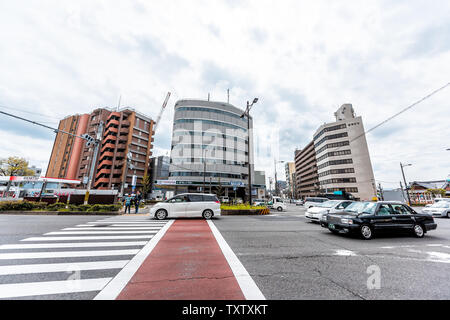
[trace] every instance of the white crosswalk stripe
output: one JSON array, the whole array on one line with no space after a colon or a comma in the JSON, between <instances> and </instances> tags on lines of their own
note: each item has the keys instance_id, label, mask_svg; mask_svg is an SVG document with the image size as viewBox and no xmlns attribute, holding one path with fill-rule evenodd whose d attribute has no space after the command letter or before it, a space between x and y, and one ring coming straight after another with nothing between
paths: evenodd
<instances>
[{"instance_id":1,"label":"white crosswalk stripe","mask_svg":"<svg viewBox=\"0 0 450 320\"><path fill-rule=\"evenodd\" d=\"M54 243L32 244L18 244L0 245L0 250L28 249L56 248L72 248L95 247L109 247L132 246L143 246L148 242L144 241L130 241L128 242L96 242L74 243Z\"/></svg>"},{"instance_id":2,"label":"white crosswalk stripe","mask_svg":"<svg viewBox=\"0 0 450 320\"><path fill-rule=\"evenodd\" d=\"M155 230L148 230L142 231L144 230L132 231L104 231L96 229L97 230L87 231L66 231L50 232L43 235L73 235L80 234L78 235L89 234L154 234L158 232Z\"/></svg>"},{"instance_id":3,"label":"white crosswalk stripe","mask_svg":"<svg viewBox=\"0 0 450 320\"><path fill-rule=\"evenodd\" d=\"M60 294L85 293L92 294L103 289L158 232L166 225L167 221L153 221L149 219L130 217L113 217L65 227L60 230L46 233L41 236L36 236L23 239L18 244L0 244L0 299L10 299L24 297L32 297L37 300L41 296L55 295L56 300Z\"/></svg>"},{"instance_id":4,"label":"white crosswalk stripe","mask_svg":"<svg viewBox=\"0 0 450 320\"><path fill-rule=\"evenodd\" d=\"M20 265L4 266L0 266L0 275L26 274L29 273L58 272L67 272L77 270L91 270L112 269L116 269L123 268L129 260L117 260L115 261L85 262L69 263L40 264Z\"/></svg>"}]
</instances>

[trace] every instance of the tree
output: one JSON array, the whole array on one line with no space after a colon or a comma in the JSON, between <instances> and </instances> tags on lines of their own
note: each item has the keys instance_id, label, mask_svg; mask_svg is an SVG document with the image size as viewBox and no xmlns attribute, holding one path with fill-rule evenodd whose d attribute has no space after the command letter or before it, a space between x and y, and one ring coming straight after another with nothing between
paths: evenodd
<instances>
[{"instance_id":1,"label":"tree","mask_svg":"<svg viewBox=\"0 0 450 320\"><path fill-rule=\"evenodd\" d=\"M222 186L220 177L218 177L218 181L217 194L219 198L222 196L224 190Z\"/></svg>"},{"instance_id":2,"label":"tree","mask_svg":"<svg viewBox=\"0 0 450 320\"><path fill-rule=\"evenodd\" d=\"M10 157L6 159L0 159L0 175L3 176L32 176L36 173L34 171L28 168L28 160L27 162L24 158L14 157Z\"/></svg>"},{"instance_id":3,"label":"tree","mask_svg":"<svg viewBox=\"0 0 450 320\"><path fill-rule=\"evenodd\" d=\"M147 198L147 194L151 192L151 179L149 175L147 174L146 173L143 177L142 182L142 190L144 198L145 199Z\"/></svg>"},{"instance_id":4,"label":"tree","mask_svg":"<svg viewBox=\"0 0 450 320\"><path fill-rule=\"evenodd\" d=\"M435 196L439 194L443 197L445 196L446 192L446 190L444 189L438 188L440 189L430 189L432 188L425 190L425 193L432 194Z\"/></svg>"}]
</instances>

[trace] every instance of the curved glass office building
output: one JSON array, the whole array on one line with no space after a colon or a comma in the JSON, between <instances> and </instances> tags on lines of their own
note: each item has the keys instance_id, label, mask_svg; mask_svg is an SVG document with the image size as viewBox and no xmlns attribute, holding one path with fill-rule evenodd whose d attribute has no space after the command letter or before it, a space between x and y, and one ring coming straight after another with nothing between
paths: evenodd
<instances>
[{"instance_id":1,"label":"curved glass office building","mask_svg":"<svg viewBox=\"0 0 450 320\"><path fill-rule=\"evenodd\" d=\"M176 180L176 192L211 192L216 193L220 196L237 197L243 198L248 184L248 169L249 157L253 176L253 150L248 151L248 120L246 116L240 118L244 111L228 103L199 100L178 100L175 106L169 174L169 180ZM252 133L252 119L250 116L250 145L253 146Z\"/></svg>"}]
</instances>

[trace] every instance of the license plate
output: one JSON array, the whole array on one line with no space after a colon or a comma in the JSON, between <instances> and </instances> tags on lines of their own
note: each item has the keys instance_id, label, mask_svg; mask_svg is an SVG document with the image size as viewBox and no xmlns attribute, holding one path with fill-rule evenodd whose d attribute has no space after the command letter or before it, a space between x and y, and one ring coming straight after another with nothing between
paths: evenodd
<instances>
[{"instance_id":1,"label":"license plate","mask_svg":"<svg viewBox=\"0 0 450 320\"><path fill-rule=\"evenodd\" d=\"M335 225L333 224L329 224L329 228L331 229L335 229Z\"/></svg>"}]
</instances>

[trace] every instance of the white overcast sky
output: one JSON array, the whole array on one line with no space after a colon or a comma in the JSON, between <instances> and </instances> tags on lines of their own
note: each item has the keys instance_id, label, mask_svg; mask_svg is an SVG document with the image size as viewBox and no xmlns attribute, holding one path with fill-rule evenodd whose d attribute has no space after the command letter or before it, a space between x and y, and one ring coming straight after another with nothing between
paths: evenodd
<instances>
[{"instance_id":1,"label":"white overcast sky","mask_svg":"<svg viewBox=\"0 0 450 320\"><path fill-rule=\"evenodd\" d=\"M154 155L163 155L170 150L174 102L184 98L205 98L211 93L211 100L227 101L226 89L230 88L230 103L242 108L256 96L261 100L252 108L258 146L255 169L266 170L266 176L274 176L273 159L293 161L295 148L304 148L321 123L334 121L333 112L344 103L352 103L357 115L362 115L366 130L370 128L450 81L450 4L449 0L341 1L237 1L117 1L64 1L0 0L0 110L12 113L56 126L59 119L71 114L89 112L95 107L115 107L122 95L122 106L130 106L155 119L168 90L172 95L155 137ZM446 179L450 171L450 105L450 86L436 95L368 134L367 139L376 181L386 188L397 187L402 178L398 162L412 163L405 171L408 181ZM55 135L50 131L0 114L0 157L17 156L25 157L32 164L46 169ZM278 149L270 152L263 148L268 133L276 131L279 137ZM278 177L284 179L284 166L279 164Z\"/></svg>"}]
</instances>

